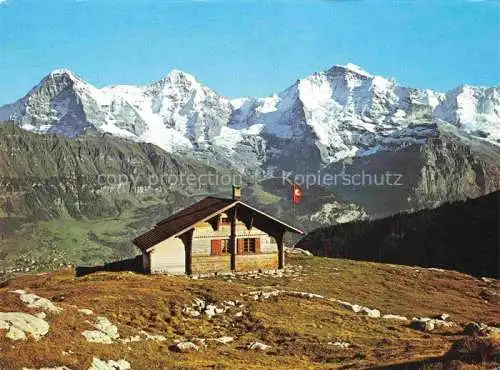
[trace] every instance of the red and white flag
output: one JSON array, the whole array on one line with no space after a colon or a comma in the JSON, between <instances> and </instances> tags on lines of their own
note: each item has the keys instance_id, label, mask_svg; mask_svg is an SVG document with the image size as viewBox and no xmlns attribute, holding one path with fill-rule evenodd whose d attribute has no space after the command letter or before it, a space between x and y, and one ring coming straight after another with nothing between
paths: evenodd
<instances>
[{"instance_id":1,"label":"red and white flag","mask_svg":"<svg viewBox=\"0 0 500 370\"><path fill-rule=\"evenodd\" d=\"M295 184L293 184L292 187L292 193L293 203L296 205L300 204L300 200L302 196L302 192L300 188Z\"/></svg>"}]
</instances>

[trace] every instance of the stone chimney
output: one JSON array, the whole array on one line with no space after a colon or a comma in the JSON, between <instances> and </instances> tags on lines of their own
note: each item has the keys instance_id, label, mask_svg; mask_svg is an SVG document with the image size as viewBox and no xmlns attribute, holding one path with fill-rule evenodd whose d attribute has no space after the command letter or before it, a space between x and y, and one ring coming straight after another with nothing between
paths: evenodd
<instances>
[{"instance_id":1,"label":"stone chimney","mask_svg":"<svg viewBox=\"0 0 500 370\"><path fill-rule=\"evenodd\" d=\"M241 198L241 186L237 185L233 185L232 190L232 196L233 200L240 200Z\"/></svg>"}]
</instances>

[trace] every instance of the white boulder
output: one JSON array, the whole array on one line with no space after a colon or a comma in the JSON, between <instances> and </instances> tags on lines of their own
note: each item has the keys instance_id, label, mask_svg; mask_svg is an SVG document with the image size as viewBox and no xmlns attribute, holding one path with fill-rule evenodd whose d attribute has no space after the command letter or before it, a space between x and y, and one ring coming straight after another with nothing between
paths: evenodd
<instances>
[{"instance_id":1,"label":"white boulder","mask_svg":"<svg viewBox=\"0 0 500 370\"><path fill-rule=\"evenodd\" d=\"M10 326L6 321L0 320L0 329L9 329L10 327Z\"/></svg>"},{"instance_id":2,"label":"white boulder","mask_svg":"<svg viewBox=\"0 0 500 370\"><path fill-rule=\"evenodd\" d=\"M77 311L86 315L90 316L94 314L92 310L83 308L82 309L78 309Z\"/></svg>"},{"instance_id":3,"label":"white boulder","mask_svg":"<svg viewBox=\"0 0 500 370\"><path fill-rule=\"evenodd\" d=\"M71 369L65 366L59 366L57 367L45 367L36 369L34 368L23 368L23 370L71 370Z\"/></svg>"},{"instance_id":4,"label":"white boulder","mask_svg":"<svg viewBox=\"0 0 500 370\"><path fill-rule=\"evenodd\" d=\"M379 310L377 309L371 309L366 307L362 307L361 312L371 318L380 318L381 316L381 314Z\"/></svg>"},{"instance_id":5,"label":"white boulder","mask_svg":"<svg viewBox=\"0 0 500 370\"><path fill-rule=\"evenodd\" d=\"M6 335L7 338L13 340L23 340L27 339L25 332L13 326L12 325Z\"/></svg>"},{"instance_id":6,"label":"white boulder","mask_svg":"<svg viewBox=\"0 0 500 370\"><path fill-rule=\"evenodd\" d=\"M89 369L87 370L129 370L130 368L130 363L127 361L122 359L117 361L111 360L105 361L98 358L94 357L91 365Z\"/></svg>"},{"instance_id":7,"label":"white boulder","mask_svg":"<svg viewBox=\"0 0 500 370\"><path fill-rule=\"evenodd\" d=\"M50 327L48 323L43 319L27 313L17 312L0 312L0 327L4 329L9 329L7 337L14 340L26 339L26 334L30 334L33 338L37 340L44 336L48 333ZM22 336L20 332L23 332Z\"/></svg>"},{"instance_id":8,"label":"white boulder","mask_svg":"<svg viewBox=\"0 0 500 370\"><path fill-rule=\"evenodd\" d=\"M226 344L230 343L234 341L234 337L226 336L221 337L214 340L220 343L225 344Z\"/></svg>"},{"instance_id":9,"label":"white boulder","mask_svg":"<svg viewBox=\"0 0 500 370\"><path fill-rule=\"evenodd\" d=\"M96 320L95 328L109 336L111 339L115 339L119 338L119 335L117 326L112 324L107 318L102 316L98 316Z\"/></svg>"},{"instance_id":10,"label":"white boulder","mask_svg":"<svg viewBox=\"0 0 500 370\"><path fill-rule=\"evenodd\" d=\"M402 321L406 321L409 320L405 317L400 315L390 314L386 314L382 316L383 319L398 320Z\"/></svg>"},{"instance_id":11,"label":"white boulder","mask_svg":"<svg viewBox=\"0 0 500 370\"><path fill-rule=\"evenodd\" d=\"M120 342L125 343L130 343L137 342L141 341L141 337L139 335L135 335L128 338L123 338L119 339Z\"/></svg>"},{"instance_id":12,"label":"white boulder","mask_svg":"<svg viewBox=\"0 0 500 370\"><path fill-rule=\"evenodd\" d=\"M347 342L338 341L336 342L330 342L327 344L334 346L344 349L350 348L351 344Z\"/></svg>"},{"instance_id":13,"label":"white boulder","mask_svg":"<svg viewBox=\"0 0 500 370\"><path fill-rule=\"evenodd\" d=\"M109 344L113 343L113 339L111 338L106 334L101 331L97 330L85 330L82 334L87 340L89 342L94 343Z\"/></svg>"},{"instance_id":14,"label":"white boulder","mask_svg":"<svg viewBox=\"0 0 500 370\"><path fill-rule=\"evenodd\" d=\"M433 331L435 328L434 322L431 320L419 319L413 318L412 323L411 321L410 327L416 330L427 332Z\"/></svg>"},{"instance_id":15,"label":"white boulder","mask_svg":"<svg viewBox=\"0 0 500 370\"><path fill-rule=\"evenodd\" d=\"M270 350L272 347L270 346L257 341L254 341L247 346L247 348L251 350L264 351Z\"/></svg>"},{"instance_id":16,"label":"white boulder","mask_svg":"<svg viewBox=\"0 0 500 370\"><path fill-rule=\"evenodd\" d=\"M62 311L62 308L55 306L51 301L47 299L31 293L28 293L24 290L16 290L10 292L14 293L19 294L22 301L27 304L27 307L32 308L39 308L46 311L53 313L58 313Z\"/></svg>"},{"instance_id":17,"label":"white boulder","mask_svg":"<svg viewBox=\"0 0 500 370\"><path fill-rule=\"evenodd\" d=\"M173 348L172 349L178 352L180 352L184 353L198 351L199 349L199 347L195 344L191 342L187 341L184 342L180 342L171 347Z\"/></svg>"},{"instance_id":18,"label":"white boulder","mask_svg":"<svg viewBox=\"0 0 500 370\"><path fill-rule=\"evenodd\" d=\"M145 336L146 340L161 341L166 341L167 338L162 335L156 334L152 334L145 332L147 331L142 330L141 333L142 334Z\"/></svg>"}]
</instances>

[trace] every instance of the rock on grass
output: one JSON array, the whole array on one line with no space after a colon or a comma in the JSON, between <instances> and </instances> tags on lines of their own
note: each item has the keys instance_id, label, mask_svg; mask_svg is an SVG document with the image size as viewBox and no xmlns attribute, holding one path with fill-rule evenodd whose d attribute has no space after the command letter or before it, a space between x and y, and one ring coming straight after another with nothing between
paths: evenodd
<instances>
[{"instance_id":1,"label":"rock on grass","mask_svg":"<svg viewBox=\"0 0 500 370\"><path fill-rule=\"evenodd\" d=\"M187 341L185 342L180 342L171 346L170 347L171 350L175 352L179 352L183 353L194 352L199 350L199 347L195 344L191 342Z\"/></svg>"},{"instance_id":2,"label":"rock on grass","mask_svg":"<svg viewBox=\"0 0 500 370\"><path fill-rule=\"evenodd\" d=\"M271 349L272 347L270 346L257 341L251 343L246 347L251 350L262 351L266 351Z\"/></svg>"},{"instance_id":3,"label":"rock on grass","mask_svg":"<svg viewBox=\"0 0 500 370\"><path fill-rule=\"evenodd\" d=\"M105 361L95 357L94 356L91 366L88 370L129 370L130 368L130 363L127 361L122 359L115 361L116 360L111 360Z\"/></svg>"},{"instance_id":4,"label":"rock on grass","mask_svg":"<svg viewBox=\"0 0 500 370\"><path fill-rule=\"evenodd\" d=\"M417 320L413 320L410 324L410 327L416 330L427 332L433 331L435 327L433 321L429 320L425 320L415 319Z\"/></svg>"},{"instance_id":5,"label":"rock on grass","mask_svg":"<svg viewBox=\"0 0 500 370\"><path fill-rule=\"evenodd\" d=\"M31 293L27 293L26 291L22 290L16 290L11 292L14 293L19 294L21 300L30 308L39 308L45 311L53 313L58 313L62 311L62 308L55 306L49 299L43 298Z\"/></svg>"},{"instance_id":6,"label":"rock on grass","mask_svg":"<svg viewBox=\"0 0 500 370\"><path fill-rule=\"evenodd\" d=\"M49 324L43 319L27 313L17 312L0 312L0 328L9 329L7 337L14 340L26 339L26 334L30 334L33 338L37 340L46 335L50 328Z\"/></svg>"}]
</instances>

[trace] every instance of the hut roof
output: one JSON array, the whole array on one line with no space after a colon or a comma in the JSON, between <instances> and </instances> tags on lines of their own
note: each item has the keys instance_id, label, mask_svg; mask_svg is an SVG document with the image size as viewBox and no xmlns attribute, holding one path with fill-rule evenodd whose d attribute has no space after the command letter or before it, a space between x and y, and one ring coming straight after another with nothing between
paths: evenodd
<instances>
[{"instance_id":1,"label":"hut roof","mask_svg":"<svg viewBox=\"0 0 500 370\"><path fill-rule=\"evenodd\" d=\"M272 225L277 226L285 231L290 231L296 233L303 234L303 231L295 228L245 203L240 200L221 198L209 196L190 206L160 221L150 230L134 239L133 243L142 250L146 251L150 250L153 246L168 238L180 235L194 227L195 224L209 219L238 205L238 215L247 215L258 216L254 226L264 230Z\"/></svg>"}]
</instances>

